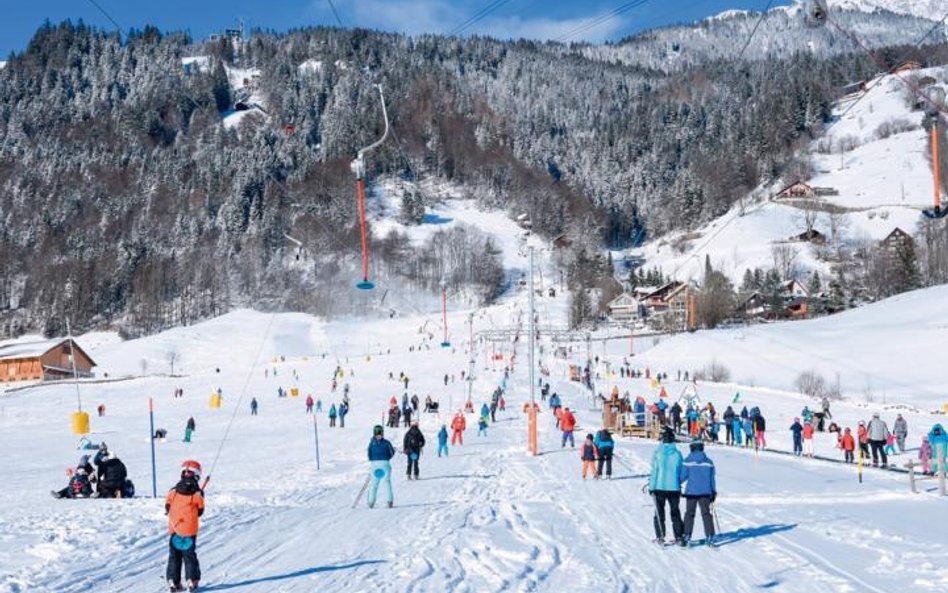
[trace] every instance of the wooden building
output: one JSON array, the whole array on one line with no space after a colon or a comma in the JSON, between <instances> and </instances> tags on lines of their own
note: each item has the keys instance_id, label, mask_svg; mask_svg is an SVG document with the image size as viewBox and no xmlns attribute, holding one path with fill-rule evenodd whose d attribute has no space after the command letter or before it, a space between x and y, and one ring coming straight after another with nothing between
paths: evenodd
<instances>
[{"instance_id":1,"label":"wooden building","mask_svg":"<svg viewBox=\"0 0 948 593\"><path fill-rule=\"evenodd\" d=\"M73 378L73 372L71 356L75 351L75 372L80 377L93 377L92 368L97 365L80 346L70 339L55 339L46 341L18 342L0 345L0 382L54 380Z\"/></svg>"},{"instance_id":2,"label":"wooden building","mask_svg":"<svg viewBox=\"0 0 948 593\"><path fill-rule=\"evenodd\" d=\"M608 303L607 307L613 320L619 322L627 322L639 318L639 302L634 296L628 293L623 293Z\"/></svg>"},{"instance_id":3,"label":"wooden building","mask_svg":"<svg viewBox=\"0 0 948 593\"><path fill-rule=\"evenodd\" d=\"M879 247L890 256L895 256L909 249L914 249L914 240L909 234L896 226L890 234L879 243Z\"/></svg>"}]
</instances>

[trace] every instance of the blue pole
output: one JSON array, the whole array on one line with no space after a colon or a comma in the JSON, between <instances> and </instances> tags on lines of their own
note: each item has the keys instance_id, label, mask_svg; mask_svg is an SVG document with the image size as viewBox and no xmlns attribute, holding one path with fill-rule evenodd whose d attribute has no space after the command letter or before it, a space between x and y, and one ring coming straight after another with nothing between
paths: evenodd
<instances>
[{"instance_id":1,"label":"blue pole","mask_svg":"<svg viewBox=\"0 0 948 593\"><path fill-rule=\"evenodd\" d=\"M316 458L317 470L321 469L320 468L319 448L318 431L317 414L313 414L314 424L314 430L315 446Z\"/></svg>"},{"instance_id":2,"label":"blue pole","mask_svg":"<svg viewBox=\"0 0 948 593\"><path fill-rule=\"evenodd\" d=\"M156 466L155 443L154 415L153 414L153 398L149 398L150 435L151 451L152 477L153 498L157 498Z\"/></svg>"}]
</instances>

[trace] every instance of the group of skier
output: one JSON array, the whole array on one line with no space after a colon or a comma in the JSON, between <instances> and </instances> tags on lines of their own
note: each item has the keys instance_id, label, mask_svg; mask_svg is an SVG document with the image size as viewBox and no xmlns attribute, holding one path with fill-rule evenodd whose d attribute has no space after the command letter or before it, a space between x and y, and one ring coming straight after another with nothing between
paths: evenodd
<instances>
[{"instance_id":1,"label":"group of skier","mask_svg":"<svg viewBox=\"0 0 948 593\"><path fill-rule=\"evenodd\" d=\"M57 498L126 498L134 496L134 485L128 478L127 468L114 452L109 450L106 443L102 442L91 462L88 455L82 455L77 465L71 472L67 486L59 491L52 491L52 495Z\"/></svg>"},{"instance_id":2,"label":"group of skier","mask_svg":"<svg viewBox=\"0 0 948 593\"><path fill-rule=\"evenodd\" d=\"M654 520L655 542L661 545L677 544L681 546L688 546L692 539L693 528L697 510L701 512L706 544L714 546L716 533L713 515L713 506L717 495L715 469L714 464L704 451L704 442L695 438L690 444L690 452L687 458L683 458L676 444L676 432L666 427L662 434L662 442L653 454L649 481L647 485L648 492L653 499L655 510ZM674 539L667 539L665 506L669 509ZM683 493L686 501L686 512L683 522L680 510L680 500Z\"/></svg>"}]
</instances>

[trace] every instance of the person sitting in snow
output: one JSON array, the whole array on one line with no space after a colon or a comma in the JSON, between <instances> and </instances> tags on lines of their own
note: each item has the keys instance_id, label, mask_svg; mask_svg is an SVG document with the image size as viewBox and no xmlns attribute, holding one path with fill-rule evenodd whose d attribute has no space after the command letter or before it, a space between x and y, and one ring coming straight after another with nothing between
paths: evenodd
<instances>
[{"instance_id":1,"label":"person sitting in snow","mask_svg":"<svg viewBox=\"0 0 948 593\"><path fill-rule=\"evenodd\" d=\"M57 498L87 498L93 496L93 482L95 478L92 466L89 462L88 454L81 456L78 464L70 477L67 487L58 491L52 491L52 495Z\"/></svg>"}]
</instances>

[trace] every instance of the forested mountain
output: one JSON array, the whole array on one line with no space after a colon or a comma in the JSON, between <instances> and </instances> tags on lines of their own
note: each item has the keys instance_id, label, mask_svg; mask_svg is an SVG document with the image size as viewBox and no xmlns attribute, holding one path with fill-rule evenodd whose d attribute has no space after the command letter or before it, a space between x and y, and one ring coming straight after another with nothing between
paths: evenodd
<instances>
[{"instance_id":1,"label":"forested mountain","mask_svg":"<svg viewBox=\"0 0 948 593\"><path fill-rule=\"evenodd\" d=\"M150 28L121 37L74 23L42 26L24 52L12 55L0 74L0 332L61 331L66 316L80 329L111 323L134 333L187 322L241 305L340 314L364 311L367 301L352 289L359 247L353 180L348 164L355 150L381 135L382 125L375 82L384 87L395 137L370 156L370 176L437 177L455 183L483 205L529 215L536 231L551 238L567 232L574 240L569 273L573 282L587 282L594 249L709 221L762 182L796 174L795 151L818 132L841 85L879 69L864 53L814 43L767 55L752 51L739 63L729 58L741 44L747 18L737 15L719 21L738 22L707 51L677 68L660 67L664 41L641 38L623 45L651 48L652 57L608 57L624 44L602 48L480 38L410 37L359 30L316 28L281 34L256 32L240 44L227 40L203 43ZM471 230L450 240L464 249L413 247L400 235L373 238L373 274L394 285L433 289L443 273L456 288L466 287L485 300L502 288L496 252L488 239ZM909 40L932 23L920 19L852 13L836 17L877 45ZM236 100L228 76L237 66L258 68L264 115L227 129L220 119ZM926 63L945 62L948 52L944 44L919 48L889 46L880 53L888 61L907 55ZM285 232L306 240L309 260L299 262ZM208 55L207 68L184 70L181 58ZM810 35L802 26L788 25L794 37Z\"/></svg>"}]
</instances>

